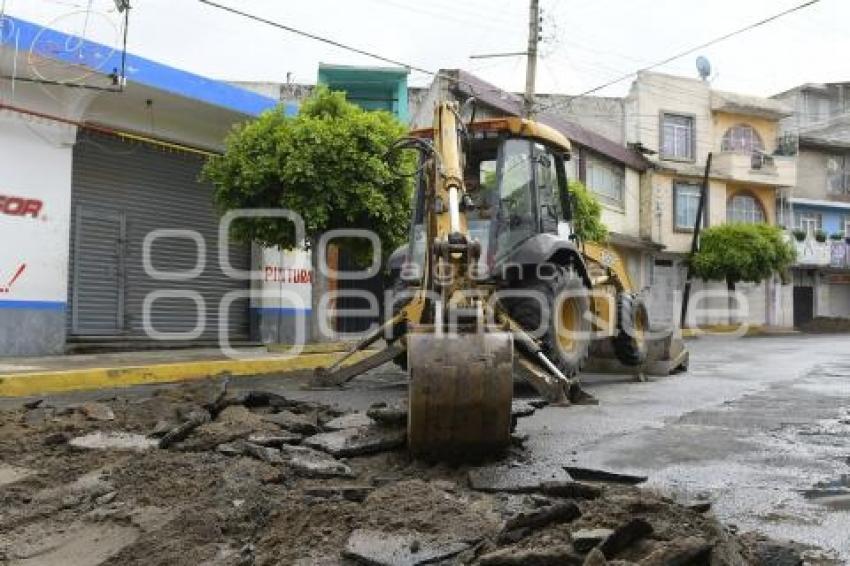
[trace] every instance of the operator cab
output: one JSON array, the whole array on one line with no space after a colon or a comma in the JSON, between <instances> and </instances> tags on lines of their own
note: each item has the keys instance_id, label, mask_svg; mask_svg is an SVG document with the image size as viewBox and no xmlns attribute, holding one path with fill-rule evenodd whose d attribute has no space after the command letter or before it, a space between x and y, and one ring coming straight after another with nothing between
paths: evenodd
<instances>
[{"instance_id":1,"label":"operator cab","mask_svg":"<svg viewBox=\"0 0 850 566\"><path fill-rule=\"evenodd\" d=\"M563 144L556 144L504 131L478 130L478 123L472 125L469 142L465 146L464 188L467 196L464 208L469 236L482 244L478 273L489 277L497 265L509 259L511 252L528 239L538 234L547 233L569 237L570 204L564 160L569 158ZM416 185L410 244L407 257L412 258L414 264L421 267L424 261L426 235L423 221L427 172L422 171Z\"/></svg>"}]
</instances>

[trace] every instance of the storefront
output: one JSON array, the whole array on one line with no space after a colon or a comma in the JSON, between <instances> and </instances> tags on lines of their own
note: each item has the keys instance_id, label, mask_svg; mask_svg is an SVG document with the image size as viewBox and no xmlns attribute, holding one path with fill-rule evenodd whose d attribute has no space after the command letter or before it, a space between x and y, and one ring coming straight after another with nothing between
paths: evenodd
<instances>
[{"instance_id":1,"label":"storefront","mask_svg":"<svg viewBox=\"0 0 850 566\"><path fill-rule=\"evenodd\" d=\"M105 90L39 83L33 61L72 57L54 46L76 44L69 36L9 17L3 21L8 32L0 38L0 71L30 81L0 81L0 249L0 356L61 353L73 348L157 341L186 344L247 340L252 337L249 304L250 281L240 275L251 267L250 246L225 243L230 272L220 259L219 216L213 205L212 188L198 179L205 159L223 149L223 139L232 126L276 105L276 100L127 54L128 79L123 89ZM89 43L87 48L107 59L122 56L113 49ZM56 64L52 82L80 80L60 74L71 67ZM110 83L95 71L86 75L86 85ZM101 68L115 68L110 61Z\"/></svg>"}]
</instances>

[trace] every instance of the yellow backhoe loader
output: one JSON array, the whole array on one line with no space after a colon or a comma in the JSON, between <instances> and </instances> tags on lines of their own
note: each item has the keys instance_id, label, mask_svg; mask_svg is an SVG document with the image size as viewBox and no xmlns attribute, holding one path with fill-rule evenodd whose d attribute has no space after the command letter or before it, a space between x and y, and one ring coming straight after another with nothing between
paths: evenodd
<instances>
[{"instance_id":1,"label":"yellow backhoe loader","mask_svg":"<svg viewBox=\"0 0 850 566\"><path fill-rule=\"evenodd\" d=\"M513 117L463 123L456 103L442 102L435 107L433 127L413 132L396 147L418 149L420 157L408 245L395 252L388 262L393 291L387 323L364 338L331 367L316 369L316 383L338 385L365 371L392 360L409 371L408 448L416 455L441 458L461 458L499 451L509 445L515 369L550 402L566 404L593 400L579 388L577 377L588 358L592 343L604 342L608 350L604 353L622 365L639 369L646 362L648 318L643 298L633 290L621 258L606 245L578 242L571 229L571 205L564 162L569 158L570 144L564 136L544 124ZM384 338L388 347L352 365L344 365L346 358Z\"/></svg>"}]
</instances>

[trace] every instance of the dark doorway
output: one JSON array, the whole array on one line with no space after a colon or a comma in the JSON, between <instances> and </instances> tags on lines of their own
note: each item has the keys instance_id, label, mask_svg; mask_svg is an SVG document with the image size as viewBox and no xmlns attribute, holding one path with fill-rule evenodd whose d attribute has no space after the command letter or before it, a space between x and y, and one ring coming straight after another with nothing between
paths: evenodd
<instances>
[{"instance_id":1,"label":"dark doorway","mask_svg":"<svg viewBox=\"0 0 850 566\"><path fill-rule=\"evenodd\" d=\"M814 289L810 287L795 286L793 290L793 306L794 310L793 315L794 326L799 327L804 324L810 322L814 316Z\"/></svg>"}]
</instances>

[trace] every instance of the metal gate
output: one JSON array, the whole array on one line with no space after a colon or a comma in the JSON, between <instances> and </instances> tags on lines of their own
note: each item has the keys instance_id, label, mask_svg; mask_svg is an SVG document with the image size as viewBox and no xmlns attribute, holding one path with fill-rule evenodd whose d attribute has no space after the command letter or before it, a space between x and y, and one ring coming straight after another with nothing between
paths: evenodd
<instances>
[{"instance_id":1,"label":"metal gate","mask_svg":"<svg viewBox=\"0 0 850 566\"><path fill-rule=\"evenodd\" d=\"M76 259L72 276L72 297L71 320L73 332L77 334L100 335L111 335L120 334L124 325L124 254L125 228L124 215L120 211L91 206L78 205L75 210L74 250L73 255Z\"/></svg>"},{"instance_id":2,"label":"metal gate","mask_svg":"<svg viewBox=\"0 0 850 566\"><path fill-rule=\"evenodd\" d=\"M69 283L71 288L68 329L72 336L118 336L138 338L160 337L181 340L214 340L218 338L220 324L230 340L243 340L249 338L248 281L231 278L221 270L218 252L218 216L213 207L212 188L198 181L204 157L179 152L165 151L148 144L126 142L116 138L82 132L74 149L72 189L72 241ZM250 246L230 244L229 258L234 269L247 270L250 266ZM148 266L143 262L146 236L148 240Z\"/></svg>"}]
</instances>

